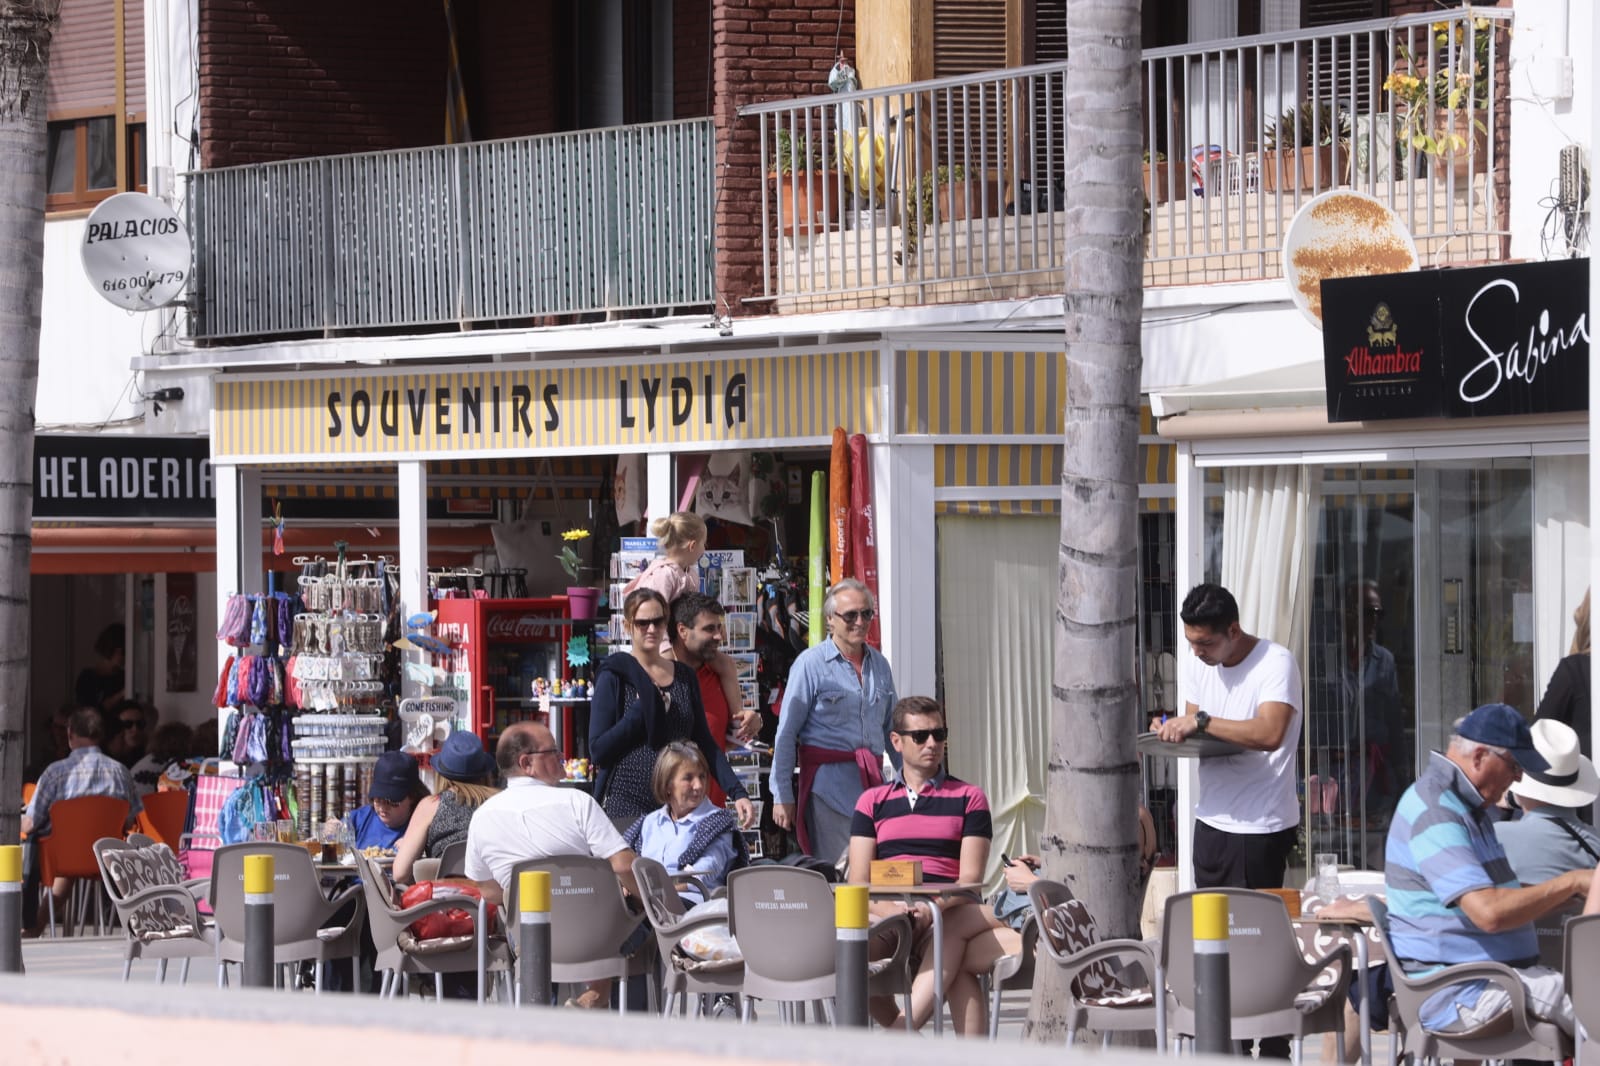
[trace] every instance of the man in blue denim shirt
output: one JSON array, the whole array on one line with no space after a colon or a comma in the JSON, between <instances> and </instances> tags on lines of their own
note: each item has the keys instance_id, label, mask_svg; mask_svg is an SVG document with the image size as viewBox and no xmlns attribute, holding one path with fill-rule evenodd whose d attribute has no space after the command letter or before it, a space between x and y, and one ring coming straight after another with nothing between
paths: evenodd
<instances>
[{"instance_id":1,"label":"man in blue denim shirt","mask_svg":"<svg viewBox=\"0 0 1600 1066\"><path fill-rule=\"evenodd\" d=\"M897 696L888 661L865 641L876 610L874 597L862 582L848 578L829 588L823 607L831 637L799 655L791 669L779 717L770 782L776 825L796 832L804 852L830 862L842 857L849 844L851 816L858 798L866 787L881 783L881 764ZM797 788L793 773L798 763L800 774Z\"/></svg>"}]
</instances>

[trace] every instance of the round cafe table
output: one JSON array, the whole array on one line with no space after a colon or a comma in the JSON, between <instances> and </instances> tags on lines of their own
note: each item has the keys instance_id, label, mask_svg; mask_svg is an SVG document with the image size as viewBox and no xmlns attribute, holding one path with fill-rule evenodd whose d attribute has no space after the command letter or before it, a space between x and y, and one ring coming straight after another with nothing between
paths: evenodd
<instances>
[{"instance_id":1,"label":"round cafe table","mask_svg":"<svg viewBox=\"0 0 1600 1066\"><path fill-rule=\"evenodd\" d=\"M935 1036L943 1036L944 999L941 980L938 975L943 975L942 912L937 901L966 895L976 902L982 899L983 886L979 884L947 883L931 883L921 885L899 886L872 884L867 885L870 899L900 900L910 907L926 905L930 913L934 979L933 988L934 997L933 1018Z\"/></svg>"}]
</instances>

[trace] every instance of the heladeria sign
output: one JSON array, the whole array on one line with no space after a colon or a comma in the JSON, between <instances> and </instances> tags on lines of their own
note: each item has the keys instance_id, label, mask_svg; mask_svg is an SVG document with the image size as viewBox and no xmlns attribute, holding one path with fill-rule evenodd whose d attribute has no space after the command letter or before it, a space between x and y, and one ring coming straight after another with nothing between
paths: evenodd
<instances>
[{"instance_id":1,"label":"heladeria sign","mask_svg":"<svg viewBox=\"0 0 1600 1066\"><path fill-rule=\"evenodd\" d=\"M1588 260L1582 259L1330 280L1322 283L1327 415L1333 422L1432 417L1467 418L1586 410L1588 383Z\"/></svg>"},{"instance_id":2,"label":"heladeria sign","mask_svg":"<svg viewBox=\"0 0 1600 1066\"><path fill-rule=\"evenodd\" d=\"M70 436L41 434L35 437L33 512L35 519L93 519L97 520L207 518L215 517L214 489L207 438Z\"/></svg>"}]
</instances>

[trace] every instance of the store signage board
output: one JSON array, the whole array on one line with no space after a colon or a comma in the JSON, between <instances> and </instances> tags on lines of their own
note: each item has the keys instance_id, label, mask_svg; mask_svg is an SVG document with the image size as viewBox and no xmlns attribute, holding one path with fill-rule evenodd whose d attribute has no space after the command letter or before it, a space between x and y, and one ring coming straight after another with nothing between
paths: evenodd
<instances>
[{"instance_id":1,"label":"store signage board","mask_svg":"<svg viewBox=\"0 0 1600 1066\"><path fill-rule=\"evenodd\" d=\"M39 434L35 438L33 473L33 514L36 519L134 520L139 519L215 519L215 505L209 443L205 438L170 438L139 436L76 436Z\"/></svg>"},{"instance_id":2,"label":"store signage board","mask_svg":"<svg viewBox=\"0 0 1600 1066\"><path fill-rule=\"evenodd\" d=\"M176 301L187 280L190 262L189 235L176 214L164 201L148 194L129 192L114 195L97 206L87 219L81 253L84 268L94 289L110 302L127 310L149 311Z\"/></svg>"},{"instance_id":3,"label":"store signage board","mask_svg":"<svg viewBox=\"0 0 1600 1066\"><path fill-rule=\"evenodd\" d=\"M494 368L424 372L238 377L215 382L213 452L220 459L398 455L525 454L529 448L587 451L677 445L828 439L835 424L870 435L881 431L884 419L879 351L866 350L622 365Z\"/></svg>"},{"instance_id":4,"label":"store signage board","mask_svg":"<svg viewBox=\"0 0 1600 1066\"><path fill-rule=\"evenodd\" d=\"M1588 260L1581 259L1331 280L1322 283L1327 414L1331 422L1440 417L1465 418L1581 411L1588 407Z\"/></svg>"}]
</instances>

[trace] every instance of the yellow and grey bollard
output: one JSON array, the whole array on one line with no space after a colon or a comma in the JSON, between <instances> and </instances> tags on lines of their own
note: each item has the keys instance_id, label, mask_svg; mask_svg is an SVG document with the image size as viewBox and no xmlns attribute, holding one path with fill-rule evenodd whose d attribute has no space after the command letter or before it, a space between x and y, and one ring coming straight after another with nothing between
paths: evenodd
<instances>
[{"instance_id":1,"label":"yellow and grey bollard","mask_svg":"<svg viewBox=\"0 0 1600 1066\"><path fill-rule=\"evenodd\" d=\"M550 923L551 879L549 871L526 870L519 873L518 890L519 950L519 987L521 1005L551 1005L551 930Z\"/></svg>"},{"instance_id":2,"label":"yellow and grey bollard","mask_svg":"<svg viewBox=\"0 0 1600 1066\"><path fill-rule=\"evenodd\" d=\"M1192 921L1194 950L1195 1020L1196 1052L1203 1054L1232 1054L1230 969L1229 956L1229 913L1227 896L1216 893L1200 893L1192 897Z\"/></svg>"},{"instance_id":3,"label":"yellow and grey bollard","mask_svg":"<svg viewBox=\"0 0 1600 1066\"><path fill-rule=\"evenodd\" d=\"M242 986L249 988L275 988L274 913L273 893L275 873L274 860L270 854L245 855L243 862L245 936L242 971Z\"/></svg>"},{"instance_id":4,"label":"yellow and grey bollard","mask_svg":"<svg viewBox=\"0 0 1600 1066\"><path fill-rule=\"evenodd\" d=\"M22 908L22 849L20 845L0 845L0 973L20 974L24 972L21 948Z\"/></svg>"},{"instance_id":5,"label":"yellow and grey bollard","mask_svg":"<svg viewBox=\"0 0 1600 1066\"><path fill-rule=\"evenodd\" d=\"M842 1027L866 1027L868 1023L868 885L841 884L835 887L836 945L836 1025Z\"/></svg>"}]
</instances>

